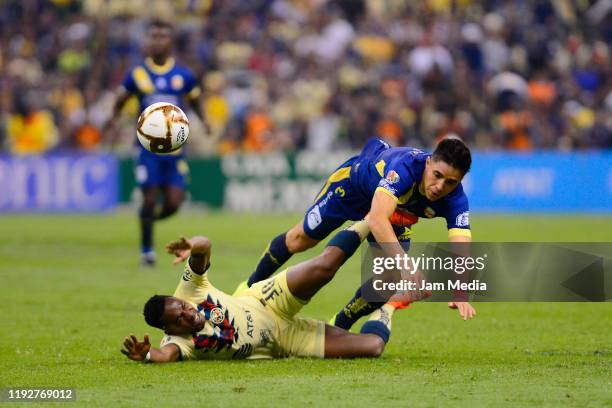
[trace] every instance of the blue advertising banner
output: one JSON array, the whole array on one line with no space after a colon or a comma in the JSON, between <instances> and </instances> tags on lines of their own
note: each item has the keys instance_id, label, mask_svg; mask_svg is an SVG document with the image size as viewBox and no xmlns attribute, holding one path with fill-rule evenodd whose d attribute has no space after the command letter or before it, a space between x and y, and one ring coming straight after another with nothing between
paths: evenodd
<instances>
[{"instance_id":1,"label":"blue advertising banner","mask_svg":"<svg viewBox=\"0 0 612 408\"><path fill-rule=\"evenodd\" d=\"M513 153L509 152L474 152L472 169L463 182L472 210L482 212L571 212L612 213L612 150L574 153L548 152ZM192 183L189 187L192 200L217 208L240 212L303 212L312 202L333 170L341 163L359 152L343 151L324 154L317 152L302 151L296 154L284 154L280 152L264 154L240 154L189 160ZM133 177L133 162L123 160L121 183L123 201L129 200L136 186Z\"/></svg>"},{"instance_id":2,"label":"blue advertising banner","mask_svg":"<svg viewBox=\"0 0 612 408\"><path fill-rule=\"evenodd\" d=\"M472 169L463 183L468 195L471 209L483 211L510 211L603 212L612 212L612 152L570 153L539 152L522 154L512 153L475 153Z\"/></svg>"},{"instance_id":3,"label":"blue advertising banner","mask_svg":"<svg viewBox=\"0 0 612 408\"><path fill-rule=\"evenodd\" d=\"M118 199L118 161L114 156L103 154L60 154L47 156L0 156L0 212L93 212L110 210L116 206Z\"/></svg>"}]
</instances>

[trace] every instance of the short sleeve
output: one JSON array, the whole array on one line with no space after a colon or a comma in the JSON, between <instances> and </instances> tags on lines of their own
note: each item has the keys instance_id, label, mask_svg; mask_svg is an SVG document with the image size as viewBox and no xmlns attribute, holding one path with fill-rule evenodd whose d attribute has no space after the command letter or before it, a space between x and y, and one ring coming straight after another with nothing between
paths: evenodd
<instances>
[{"instance_id":1,"label":"short sleeve","mask_svg":"<svg viewBox=\"0 0 612 408\"><path fill-rule=\"evenodd\" d=\"M174 344L178 346L180 351L180 360L189 360L195 358L195 346L191 337L184 336L170 335L165 335L162 339L160 343L160 348L165 346L169 344Z\"/></svg>"},{"instance_id":2,"label":"short sleeve","mask_svg":"<svg viewBox=\"0 0 612 408\"><path fill-rule=\"evenodd\" d=\"M134 71L132 68L126 75L123 81L122 85L125 90L130 94L134 94L138 93L138 89L134 76Z\"/></svg>"},{"instance_id":3,"label":"short sleeve","mask_svg":"<svg viewBox=\"0 0 612 408\"><path fill-rule=\"evenodd\" d=\"M186 262L182 276L173 296L190 302L195 304L199 303L199 299L202 299L205 295L210 285L209 281L207 277L207 273L200 275L196 274L190 267L188 262Z\"/></svg>"},{"instance_id":4,"label":"short sleeve","mask_svg":"<svg viewBox=\"0 0 612 408\"><path fill-rule=\"evenodd\" d=\"M444 214L449 232L449 237L456 236L471 236L469 217L469 205L468 200L461 186L458 186L456 191L451 194L447 199L446 209Z\"/></svg>"},{"instance_id":5,"label":"short sleeve","mask_svg":"<svg viewBox=\"0 0 612 408\"><path fill-rule=\"evenodd\" d=\"M191 71L185 70L184 75L183 73L184 79L184 91L190 99L195 99L199 97L201 93L200 87L196 78Z\"/></svg>"}]
</instances>

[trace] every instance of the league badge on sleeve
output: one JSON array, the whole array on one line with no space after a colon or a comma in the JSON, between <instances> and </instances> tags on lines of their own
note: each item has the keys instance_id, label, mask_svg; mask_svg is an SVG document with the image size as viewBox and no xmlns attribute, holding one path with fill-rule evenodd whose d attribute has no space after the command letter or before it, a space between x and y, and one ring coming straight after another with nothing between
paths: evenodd
<instances>
[{"instance_id":1,"label":"league badge on sleeve","mask_svg":"<svg viewBox=\"0 0 612 408\"><path fill-rule=\"evenodd\" d=\"M388 183L392 184L396 183L400 180L400 176L399 175L396 171L392 170L387 173L386 179Z\"/></svg>"}]
</instances>

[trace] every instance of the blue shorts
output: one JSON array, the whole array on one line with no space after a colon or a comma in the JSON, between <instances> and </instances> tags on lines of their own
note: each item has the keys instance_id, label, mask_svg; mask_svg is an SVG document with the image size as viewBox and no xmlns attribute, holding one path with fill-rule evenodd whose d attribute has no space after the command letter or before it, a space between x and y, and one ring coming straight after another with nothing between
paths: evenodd
<instances>
[{"instance_id":1,"label":"blue shorts","mask_svg":"<svg viewBox=\"0 0 612 408\"><path fill-rule=\"evenodd\" d=\"M329 177L317 196L312 206L308 208L304 217L303 227L306 234L311 238L319 241L324 239L332 232L348 221L357 221L362 219L369 213L372 197L368 198L357 192L351 182L350 174L351 166L359 160L375 155L379 152L381 144L369 142L359 156L352 157L337 168ZM399 241L409 244L411 233L410 228L397 226L393 226ZM370 234L369 241L374 242L373 238Z\"/></svg>"},{"instance_id":2,"label":"blue shorts","mask_svg":"<svg viewBox=\"0 0 612 408\"><path fill-rule=\"evenodd\" d=\"M182 155L158 155L141 149L135 170L135 179L141 188L150 187L158 187L173 186L184 189L186 184L189 172L187 163Z\"/></svg>"}]
</instances>

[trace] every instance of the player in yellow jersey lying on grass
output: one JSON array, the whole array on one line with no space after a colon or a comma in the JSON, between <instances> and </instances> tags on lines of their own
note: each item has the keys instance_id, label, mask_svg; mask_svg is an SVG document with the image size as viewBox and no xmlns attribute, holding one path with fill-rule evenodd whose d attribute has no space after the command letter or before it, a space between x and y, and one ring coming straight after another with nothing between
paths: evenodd
<instances>
[{"instance_id":1,"label":"player in yellow jersey lying on grass","mask_svg":"<svg viewBox=\"0 0 612 408\"><path fill-rule=\"evenodd\" d=\"M122 353L132 360L158 363L192 359L275 358L293 356L336 358L379 357L389 339L392 315L395 309L405 307L423 295L416 293L395 294L390 301L374 312L358 334L312 319L295 316L302 307L326 284L330 281L341 266L358 248L361 242L369 233L367 222L359 221L336 235L319 256L291 267L270 278L257 283L237 296L231 296L215 288L208 280L207 273L211 263L211 242L205 237L182 238L169 244L166 250L175 256L175 264L186 261L184 272L173 296L152 296L144 306L144 315L147 323L166 332L159 349L151 347L148 335L141 342L132 334L125 338Z\"/></svg>"}]
</instances>

